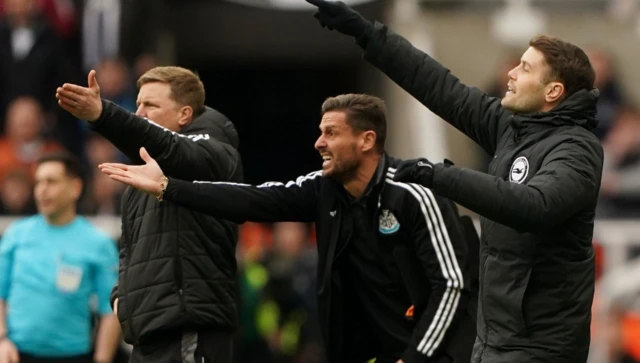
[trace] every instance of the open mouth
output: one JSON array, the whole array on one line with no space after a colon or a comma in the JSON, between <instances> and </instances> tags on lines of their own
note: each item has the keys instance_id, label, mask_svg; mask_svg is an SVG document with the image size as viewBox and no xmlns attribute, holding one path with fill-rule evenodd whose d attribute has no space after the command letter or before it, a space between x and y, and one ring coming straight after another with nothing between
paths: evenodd
<instances>
[{"instance_id":1,"label":"open mouth","mask_svg":"<svg viewBox=\"0 0 640 363\"><path fill-rule=\"evenodd\" d=\"M323 162L322 166L324 167L328 166L331 162L332 161L332 157L328 155L323 155L322 158L323 158Z\"/></svg>"},{"instance_id":2,"label":"open mouth","mask_svg":"<svg viewBox=\"0 0 640 363\"><path fill-rule=\"evenodd\" d=\"M515 90L510 86L509 85L505 94L506 95L508 95L515 94Z\"/></svg>"}]
</instances>

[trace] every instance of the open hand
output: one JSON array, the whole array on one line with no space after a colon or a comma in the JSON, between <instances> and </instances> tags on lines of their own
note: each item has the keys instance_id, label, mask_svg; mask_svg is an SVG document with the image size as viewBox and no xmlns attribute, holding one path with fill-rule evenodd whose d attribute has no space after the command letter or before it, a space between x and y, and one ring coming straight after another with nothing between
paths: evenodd
<instances>
[{"instance_id":1,"label":"open hand","mask_svg":"<svg viewBox=\"0 0 640 363\"><path fill-rule=\"evenodd\" d=\"M148 153L144 147L140 149L140 156L146 165L129 165L118 163L106 163L98 165L101 171L112 179L123 183L150 194L158 196L162 193L162 189L161 180L163 176L163 172L157 163Z\"/></svg>"},{"instance_id":2,"label":"open hand","mask_svg":"<svg viewBox=\"0 0 640 363\"><path fill-rule=\"evenodd\" d=\"M96 74L95 70L91 70L88 75L88 87L83 87L78 85L66 83L61 87L58 87L56 91L56 97L60 106L78 119L84 120L92 122L97 120L100 116L102 112L102 101L100 95L100 89L96 79Z\"/></svg>"}]
</instances>

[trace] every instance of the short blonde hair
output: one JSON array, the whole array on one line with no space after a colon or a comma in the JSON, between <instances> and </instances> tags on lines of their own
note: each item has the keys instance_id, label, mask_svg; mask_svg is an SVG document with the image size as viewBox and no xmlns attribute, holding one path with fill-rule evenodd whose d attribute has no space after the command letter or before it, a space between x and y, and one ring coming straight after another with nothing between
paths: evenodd
<instances>
[{"instance_id":1,"label":"short blonde hair","mask_svg":"<svg viewBox=\"0 0 640 363\"><path fill-rule=\"evenodd\" d=\"M189 106L193 109L194 117L199 115L204 112L205 92L204 86L197 74L185 68L174 66L162 66L153 68L145 73L138 79L137 84L139 90L144 84L156 82L166 83L170 86L171 96L173 100L185 106Z\"/></svg>"}]
</instances>

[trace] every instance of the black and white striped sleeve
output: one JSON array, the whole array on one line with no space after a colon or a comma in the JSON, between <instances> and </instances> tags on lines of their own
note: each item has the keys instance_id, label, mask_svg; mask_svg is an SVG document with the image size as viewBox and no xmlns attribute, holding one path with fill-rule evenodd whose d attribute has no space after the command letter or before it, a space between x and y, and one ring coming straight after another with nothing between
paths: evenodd
<instances>
[{"instance_id":1,"label":"black and white striped sleeve","mask_svg":"<svg viewBox=\"0 0 640 363\"><path fill-rule=\"evenodd\" d=\"M436 357L439 349L445 345L447 334L460 312L464 310L467 298L463 291L468 277L464 269L468 252L463 236L462 230L455 204L435 196L429 189L416 184L399 183L388 180L388 182L407 191L411 197L406 199L404 220L411 224L411 236L417 255L426 273L430 290L429 299L416 325L408 347L402 357L404 363L427 362Z\"/></svg>"},{"instance_id":2,"label":"black and white striped sleeve","mask_svg":"<svg viewBox=\"0 0 640 363\"><path fill-rule=\"evenodd\" d=\"M199 181L191 182L170 178L164 195L164 199L190 209L219 218L229 220L236 223L243 223L247 221L262 222L294 221L299 222L315 222L317 200L322 180L322 171L316 171L286 183L270 182L255 186L246 184L223 182L205 182Z\"/></svg>"}]
</instances>

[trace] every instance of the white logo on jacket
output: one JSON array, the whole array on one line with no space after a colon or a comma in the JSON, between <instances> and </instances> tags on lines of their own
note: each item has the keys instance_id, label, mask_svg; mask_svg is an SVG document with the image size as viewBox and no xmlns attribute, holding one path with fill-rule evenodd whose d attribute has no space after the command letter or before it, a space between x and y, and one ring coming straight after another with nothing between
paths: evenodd
<instances>
[{"instance_id":1,"label":"white logo on jacket","mask_svg":"<svg viewBox=\"0 0 640 363\"><path fill-rule=\"evenodd\" d=\"M384 209L379 217L379 231L384 234L390 234L394 233L398 231L400 227L400 225L394 215L390 212L391 211Z\"/></svg>"},{"instance_id":2,"label":"white logo on jacket","mask_svg":"<svg viewBox=\"0 0 640 363\"><path fill-rule=\"evenodd\" d=\"M518 183L519 184L523 182L526 178L528 174L529 168L529 163L527 157L521 156L516 159L511 166L509 178L510 182Z\"/></svg>"}]
</instances>

